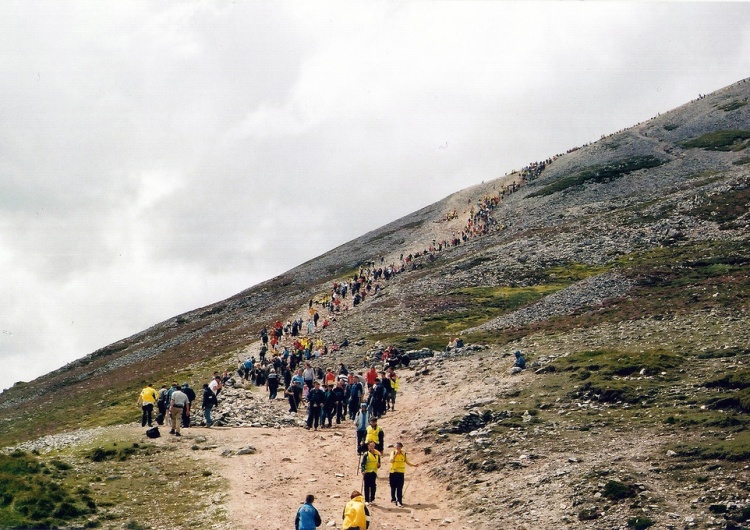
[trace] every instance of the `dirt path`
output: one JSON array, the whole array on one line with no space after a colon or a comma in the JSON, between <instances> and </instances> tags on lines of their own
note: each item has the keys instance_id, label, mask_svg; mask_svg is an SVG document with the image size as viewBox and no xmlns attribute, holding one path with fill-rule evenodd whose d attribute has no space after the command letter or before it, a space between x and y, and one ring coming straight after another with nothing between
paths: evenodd
<instances>
[{"instance_id":1,"label":"dirt path","mask_svg":"<svg viewBox=\"0 0 750 530\"><path fill-rule=\"evenodd\" d=\"M343 508L353 490L362 491L362 478L358 472L353 423L348 421L342 425L316 431L308 431L302 428L273 429L253 428L190 428L181 440L185 446L197 437L206 437L202 445L215 445L216 449L208 451L193 451L194 456L205 460L230 482L227 503L231 527L252 530L293 529L295 513L307 493L315 495L315 504L323 520L322 528L340 528ZM375 505L371 509L371 529L428 529L445 527L470 528L460 524L460 518L448 502L449 492L427 473L430 463L422 448L418 448L412 440L416 427L412 413L418 405L414 389L400 393L396 412L390 412L379 422L385 431L386 454L390 452L389 446L401 440L414 463L424 463L420 468L407 468L403 509L390 503L390 489L388 485L388 465L386 457L379 474ZM250 455L221 456L224 449L236 450L249 445L258 451ZM278 401L279 408L285 407L285 402Z\"/></svg>"}]
</instances>

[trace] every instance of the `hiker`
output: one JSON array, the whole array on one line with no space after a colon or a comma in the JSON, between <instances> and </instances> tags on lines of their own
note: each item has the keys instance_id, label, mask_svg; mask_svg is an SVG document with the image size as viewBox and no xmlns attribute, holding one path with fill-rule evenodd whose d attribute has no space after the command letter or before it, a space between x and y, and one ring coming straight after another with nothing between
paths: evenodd
<instances>
[{"instance_id":1,"label":"hiker","mask_svg":"<svg viewBox=\"0 0 750 530\"><path fill-rule=\"evenodd\" d=\"M250 380L252 374L254 370L254 359L255 358L251 357L247 359L242 363L243 373L243 379Z\"/></svg>"},{"instance_id":2,"label":"hiker","mask_svg":"<svg viewBox=\"0 0 750 530\"><path fill-rule=\"evenodd\" d=\"M368 444L371 442L375 444L376 449L382 453L384 446L384 433L383 428L377 425L377 418L371 416L366 430L365 443Z\"/></svg>"},{"instance_id":3,"label":"hiker","mask_svg":"<svg viewBox=\"0 0 750 530\"><path fill-rule=\"evenodd\" d=\"M364 391L362 383L359 380L354 374L350 374L349 389L349 419L354 420L359 410Z\"/></svg>"},{"instance_id":4,"label":"hiker","mask_svg":"<svg viewBox=\"0 0 750 530\"><path fill-rule=\"evenodd\" d=\"M221 382L221 377L216 372L213 378L209 384L209 386L214 393L217 397L219 393L223 387L223 385Z\"/></svg>"},{"instance_id":5,"label":"hiker","mask_svg":"<svg viewBox=\"0 0 750 530\"><path fill-rule=\"evenodd\" d=\"M216 396L207 383L203 383L203 387L202 408L204 412L204 417L206 422L206 426L210 428L213 424L213 421L211 417L211 412L213 408L218 405L218 400Z\"/></svg>"},{"instance_id":6,"label":"hiker","mask_svg":"<svg viewBox=\"0 0 750 530\"><path fill-rule=\"evenodd\" d=\"M158 398L157 405L159 413L156 418L158 424L163 424L166 414L169 403L169 387L164 383L158 393Z\"/></svg>"},{"instance_id":7,"label":"hiker","mask_svg":"<svg viewBox=\"0 0 750 530\"><path fill-rule=\"evenodd\" d=\"M387 376L386 372L381 372L381 384L383 388L381 391L384 397L383 402L383 415L390 407L390 402L391 394L392 390L391 381Z\"/></svg>"},{"instance_id":8,"label":"hiker","mask_svg":"<svg viewBox=\"0 0 750 530\"><path fill-rule=\"evenodd\" d=\"M367 428L369 423L369 415L367 411L367 403L362 403L354 419L357 438L357 454L360 455L365 449L365 444L364 444L367 432Z\"/></svg>"},{"instance_id":9,"label":"hiker","mask_svg":"<svg viewBox=\"0 0 750 530\"><path fill-rule=\"evenodd\" d=\"M521 372L526 367L526 363L524 358L520 351L516 351L514 354L515 356L515 360L513 366L510 371L512 375L513 374Z\"/></svg>"},{"instance_id":10,"label":"hiker","mask_svg":"<svg viewBox=\"0 0 750 530\"><path fill-rule=\"evenodd\" d=\"M190 411L192 407L192 404L196 397L195 391L189 386L188 382L184 382L182 386L181 391L187 395L188 399L188 407L183 409L182 422L183 428L190 428Z\"/></svg>"},{"instance_id":11,"label":"hiker","mask_svg":"<svg viewBox=\"0 0 750 530\"><path fill-rule=\"evenodd\" d=\"M313 505L314 499L313 495L310 494L306 496L304 504L298 509L295 519L295 530L314 530L322 524L322 521L318 511Z\"/></svg>"},{"instance_id":12,"label":"hiker","mask_svg":"<svg viewBox=\"0 0 750 530\"><path fill-rule=\"evenodd\" d=\"M386 403L385 398L386 394L386 390L381 381L380 378L376 378L373 386L370 392L368 400L368 406L373 417L380 417L385 414L385 409Z\"/></svg>"},{"instance_id":13,"label":"hiker","mask_svg":"<svg viewBox=\"0 0 750 530\"><path fill-rule=\"evenodd\" d=\"M156 390L148 382L141 392L137 400L137 405L141 406L142 410L142 418L141 420L143 428L147 423L150 428L152 425L152 416L154 405L156 404L158 397Z\"/></svg>"},{"instance_id":14,"label":"hiker","mask_svg":"<svg viewBox=\"0 0 750 530\"><path fill-rule=\"evenodd\" d=\"M176 436L181 436L180 432L181 422L183 412L187 407L188 415L189 413L189 402L188 397L174 382L170 402L170 407L169 409L171 421L171 429L169 434L173 434Z\"/></svg>"},{"instance_id":15,"label":"hiker","mask_svg":"<svg viewBox=\"0 0 750 530\"><path fill-rule=\"evenodd\" d=\"M360 466L360 470L363 475L364 485L364 495L366 505L370 505L375 503L375 498L377 483L377 474L381 464L381 452L376 449L375 442L368 442L368 448L362 457Z\"/></svg>"},{"instance_id":16,"label":"hiker","mask_svg":"<svg viewBox=\"0 0 750 530\"><path fill-rule=\"evenodd\" d=\"M391 368L388 374L389 379L391 384L390 399L390 410L395 412L395 406L396 398L399 388L399 384L400 382L398 377L394 370Z\"/></svg>"},{"instance_id":17,"label":"hiker","mask_svg":"<svg viewBox=\"0 0 750 530\"><path fill-rule=\"evenodd\" d=\"M336 410L336 403L337 397L333 389L333 384L328 384L324 392L324 397L321 418L321 428L326 427L325 423L328 423L327 427L332 429L332 420Z\"/></svg>"},{"instance_id":18,"label":"hiker","mask_svg":"<svg viewBox=\"0 0 750 530\"><path fill-rule=\"evenodd\" d=\"M355 490L351 493L350 498L345 507L343 513L343 519L342 530L367 530L370 525L369 510L365 505L363 497L360 492Z\"/></svg>"},{"instance_id":19,"label":"hiker","mask_svg":"<svg viewBox=\"0 0 750 530\"><path fill-rule=\"evenodd\" d=\"M299 381L293 379L291 385L286 389L285 394L288 398L290 408L289 413L297 413L299 405L301 401L302 397L302 387Z\"/></svg>"},{"instance_id":20,"label":"hiker","mask_svg":"<svg viewBox=\"0 0 750 530\"><path fill-rule=\"evenodd\" d=\"M304 369L302 373L304 380L304 384L309 388L307 389L312 390L313 386L313 382L315 381L315 372L311 364L312 363L307 362Z\"/></svg>"},{"instance_id":21,"label":"hiker","mask_svg":"<svg viewBox=\"0 0 750 530\"><path fill-rule=\"evenodd\" d=\"M367 385L368 390L372 389L375 383L377 376L377 370L373 364L370 369L366 372L365 377Z\"/></svg>"},{"instance_id":22,"label":"hiker","mask_svg":"<svg viewBox=\"0 0 750 530\"><path fill-rule=\"evenodd\" d=\"M389 483L391 491L391 502L396 504L399 508L403 506L403 496L404 476L406 465L418 468L419 464L414 464L409 461L407 456L403 449L403 444L397 441L395 450L391 451L389 460L390 462L389 479Z\"/></svg>"},{"instance_id":23,"label":"hiker","mask_svg":"<svg viewBox=\"0 0 750 530\"><path fill-rule=\"evenodd\" d=\"M266 389L269 393L269 400L275 400L277 396L277 393L280 380L279 376L274 368L271 368L268 375L266 382Z\"/></svg>"},{"instance_id":24,"label":"hiker","mask_svg":"<svg viewBox=\"0 0 750 530\"><path fill-rule=\"evenodd\" d=\"M339 379L336 385L333 389L335 405L336 424L339 425L341 421L345 419L345 414L346 392L345 382L343 379Z\"/></svg>"},{"instance_id":25,"label":"hiker","mask_svg":"<svg viewBox=\"0 0 750 530\"><path fill-rule=\"evenodd\" d=\"M320 382L316 381L315 380L313 389L309 391L307 398L308 402L308 416L306 426L308 430L314 426L314 430L317 430L321 417L322 407L325 397L325 393L320 388Z\"/></svg>"}]
</instances>

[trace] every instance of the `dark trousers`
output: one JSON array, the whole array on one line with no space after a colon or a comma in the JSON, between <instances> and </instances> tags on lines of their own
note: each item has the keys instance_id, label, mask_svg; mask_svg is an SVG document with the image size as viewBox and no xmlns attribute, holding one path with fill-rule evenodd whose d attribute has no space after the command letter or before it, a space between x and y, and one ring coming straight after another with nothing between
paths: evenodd
<instances>
[{"instance_id":1,"label":"dark trousers","mask_svg":"<svg viewBox=\"0 0 750 530\"><path fill-rule=\"evenodd\" d=\"M363 453L367 451L367 448L363 445L366 435L366 431L361 431L357 430L356 432L357 436L357 454L359 454Z\"/></svg>"},{"instance_id":2,"label":"dark trousers","mask_svg":"<svg viewBox=\"0 0 750 530\"><path fill-rule=\"evenodd\" d=\"M148 426L152 426L152 420L153 404L147 403L142 405L142 427L148 424Z\"/></svg>"},{"instance_id":3,"label":"dark trousers","mask_svg":"<svg viewBox=\"0 0 750 530\"><path fill-rule=\"evenodd\" d=\"M340 425L341 421L345 419L345 404L342 402L340 402L336 404L336 423Z\"/></svg>"},{"instance_id":4,"label":"dark trousers","mask_svg":"<svg viewBox=\"0 0 750 530\"><path fill-rule=\"evenodd\" d=\"M377 477L377 472L369 472L364 474L364 496L366 502L372 502L375 500Z\"/></svg>"},{"instance_id":5,"label":"dark trousers","mask_svg":"<svg viewBox=\"0 0 750 530\"><path fill-rule=\"evenodd\" d=\"M389 474L389 481L391 492L391 502L397 502L402 503L403 499L404 473L397 472L393 472Z\"/></svg>"},{"instance_id":6,"label":"dark trousers","mask_svg":"<svg viewBox=\"0 0 750 530\"><path fill-rule=\"evenodd\" d=\"M328 427L332 427L332 420L335 412L335 408L331 408L325 407L324 410L323 418L321 420L322 423L328 422Z\"/></svg>"},{"instance_id":7,"label":"dark trousers","mask_svg":"<svg viewBox=\"0 0 750 530\"><path fill-rule=\"evenodd\" d=\"M318 427L321 415L321 411L320 407L310 406L308 410L307 427L308 428L314 427L316 430Z\"/></svg>"}]
</instances>

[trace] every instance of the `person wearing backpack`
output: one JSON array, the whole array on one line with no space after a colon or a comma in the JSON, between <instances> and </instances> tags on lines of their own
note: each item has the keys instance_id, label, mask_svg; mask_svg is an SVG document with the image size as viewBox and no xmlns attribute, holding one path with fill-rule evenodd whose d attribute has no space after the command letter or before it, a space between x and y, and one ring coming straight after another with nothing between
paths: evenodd
<instances>
[{"instance_id":1,"label":"person wearing backpack","mask_svg":"<svg viewBox=\"0 0 750 530\"><path fill-rule=\"evenodd\" d=\"M161 388L158 393L158 397L157 406L159 412L156 417L156 421L161 426L164 422L169 403L169 389L165 383Z\"/></svg>"},{"instance_id":2,"label":"person wearing backpack","mask_svg":"<svg viewBox=\"0 0 750 530\"><path fill-rule=\"evenodd\" d=\"M368 505L374 504L377 484L377 474L381 464L381 452L376 449L374 442L369 442L367 452L362 456L360 470L363 475L365 504Z\"/></svg>"},{"instance_id":3,"label":"person wearing backpack","mask_svg":"<svg viewBox=\"0 0 750 530\"><path fill-rule=\"evenodd\" d=\"M415 464L409 461L406 452L403 451L403 444L397 441L395 450L391 451L390 457L389 483L391 491L391 502L396 504L399 508L403 506L403 491L405 470L407 465L418 468L419 464Z\"/></svg>"},{"instance_id":4,"label":"person wearing backpack","mask_svg":"<svg viewBox=\"0 0 750 530\"><path fill-rule=\"evenodd\" d=\"M322 521L318 511L313 505L314 499L314 495L306 495L305 502L298 510L295 519L295 530L314 530L322 524Z\"/></svg>"}]
</instances>

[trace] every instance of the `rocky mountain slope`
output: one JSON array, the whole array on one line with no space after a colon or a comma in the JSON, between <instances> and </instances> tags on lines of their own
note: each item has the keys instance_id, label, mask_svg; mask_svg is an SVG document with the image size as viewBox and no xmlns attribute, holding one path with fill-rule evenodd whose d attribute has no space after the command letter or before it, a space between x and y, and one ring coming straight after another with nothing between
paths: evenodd
<instances>
[{"instance_id":1,"label":"rocky mountain slope","mask_svg":"<svg viewBox=\"0 0 750 530\"><path fill-rule=\"evenodd\" d=\"M435 463L431 472L455 494L474 527L611 528L750 528L748 411L750 407L750 329L748 325L750 161L750 82L744 80L594 143L575 149L459 192L223 301L176 317L88 355L35 381L17 384L0 395L0 442L10 445L60 431L132 421L132 402L144 381L189 380L196 387L214 370L232 368L241 357L257 352L257 330L275 321L307 316L309 300L332 324L314 334L327 344L348 339L351 345L327 356L326 363L360 366L382 345L393 344L403 350L440 352L453 336L479 346L418 362L408 384L440 400L442 413L416 412L411 435ZM399 272L387 280L379 277L362 303L329 315L322 305L334 282L391 265ZM517 377L506 374L512 351L523 350L531 366Z\"/></svg>"}]
</instances>

